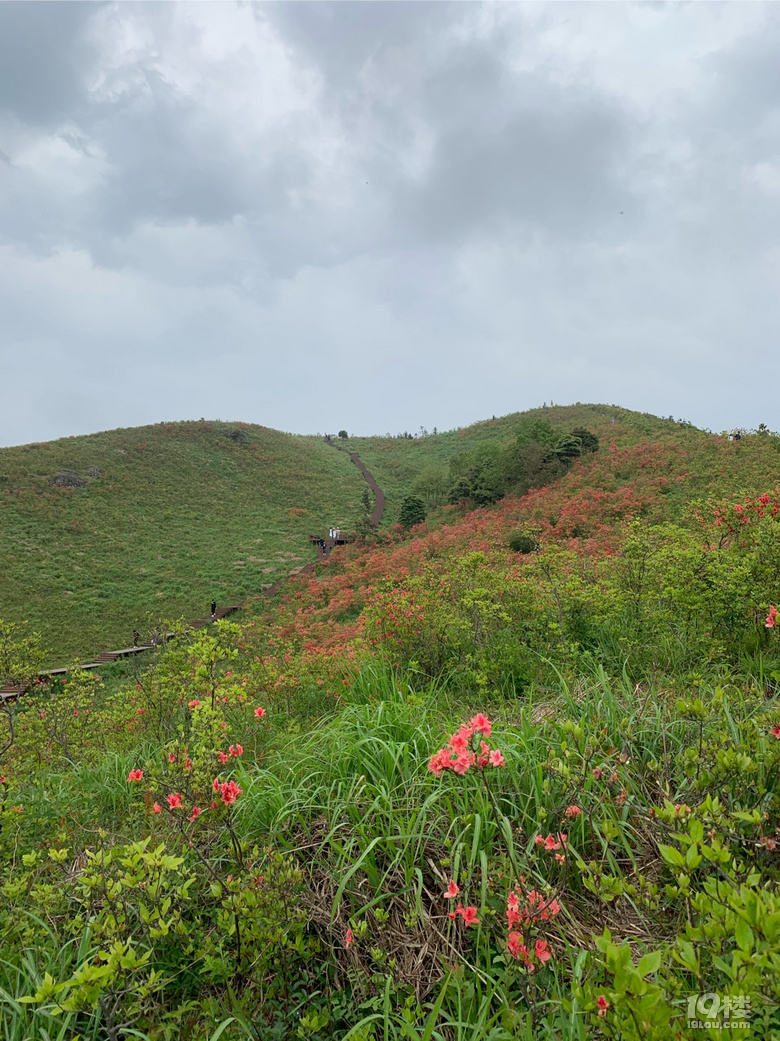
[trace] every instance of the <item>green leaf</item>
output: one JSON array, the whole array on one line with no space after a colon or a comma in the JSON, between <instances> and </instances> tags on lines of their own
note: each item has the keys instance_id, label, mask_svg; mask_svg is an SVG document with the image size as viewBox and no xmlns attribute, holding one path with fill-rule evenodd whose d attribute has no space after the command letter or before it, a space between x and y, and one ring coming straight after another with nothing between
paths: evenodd
<instances>
[{"instance_id":1,"label":"green leaf","mask_svg":"<svg viewBox=\"0 0 780 1041\"><path fill-rule=\"evenodd\" d=\"M636 969L637 973L643 977L654 974L659 970L662 958L662 952L657 950L643 956L638 963Z\"/></svg>"},{"instance_id":2,"label":"green leaf","mask_svg":"<svg viewBox=\"0 0 780 1041\"><path fill-rule=\"evenodd\" d=\"M742 951L748 952L752 951L754 943L754 934L746 919L739 917L736 923L734 933L737 944Z\"/></svg>"},{"instance_id":3,"label":"green leaf","mask_svg":"<svg viewBox=\"0 0 780 1041\"><path fill-rule=\"evenodd\" d=\"M659 845L659 851L664 861L671 866L680 867L685 867L685 859L681 852L674 847L663 845Z\"/></svg>"}]
</instances>

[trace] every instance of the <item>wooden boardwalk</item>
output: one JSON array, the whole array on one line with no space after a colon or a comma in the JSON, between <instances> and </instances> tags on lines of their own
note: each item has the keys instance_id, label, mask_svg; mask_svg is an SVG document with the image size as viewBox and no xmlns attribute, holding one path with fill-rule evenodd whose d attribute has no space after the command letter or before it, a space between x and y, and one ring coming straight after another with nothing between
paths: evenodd
<instances>
[{"instance_id":1,"label":"wooden boardwalk","mask_svg":"<svg viewBox=\"0 0 780 1041\"><path fill-rule=\"evenodd\" d=\"M82 665L82 669L91 670L118 660L156 649L163 637L159 640L106 652L96 656L93 660ZM351 461L359 469L375 496L376 502L370 520L371 525L375 527L380 524L384 512L385 502L384 493L377 484L373 476L360 459L356 452L348 453ZM232 614L244 607L247 600L242 600L235 604L218 608L215 614L194 620L188 623L188 630L198 630ZM264 589L259 595L270 597L275 596L286 582L299 575L312 573L315 569L316 561L311 561L302 567L276 581ZM317 560L326 560L337 543L333 538L323 538L318 546ZM0 702L16 700L24 691L16 686L0 687ZM36 678L43 679L64 675L69 670L65 667L60 667L39 672ZM174 637L174 633L166 633L164 639ZM341 446L328 442L336 448L346 452Z\"/></svg>"}]
</instances>

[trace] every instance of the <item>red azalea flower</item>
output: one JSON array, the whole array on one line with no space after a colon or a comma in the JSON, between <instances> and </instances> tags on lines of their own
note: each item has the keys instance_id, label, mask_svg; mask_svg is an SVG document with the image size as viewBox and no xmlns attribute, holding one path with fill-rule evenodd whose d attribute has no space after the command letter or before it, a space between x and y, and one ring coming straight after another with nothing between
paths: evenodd
<instances>
[{"instance_id":1,"label":"red azalea flower","mask_svg":"<svg viewBox=\"0 0 780 1041\"><path fill-rule=\"evenodd\" d=\"M183 801L181 793L172 793L167 796L167 801L170 809L181 807Z\"/></svg>"},{"instance_id":2,"label":"red azalea flower","mask_svg":"<svg viewBox=\"0 0 780 1041\"><path fill-rule=\"evenodd\" d=\"M492 728L492 723L483 713L476 714L469 723L473 731L481 733L485 736L490 736Z\"/></svg>"},{"instance_id":3,"label":"red azalea flower","mask_svg":"<svg viewBox=\"0 0 780 1041\"><path fill-rule=\"evenodd\" d=\"M135 769L130 771L127 779L129 782L133 782L140 781L143 776L143 771L140 769Z\"/></svg>"},{"instance_id":4,"label":"red azalea flower","mask_svg":"<svg viewBox=\"0 0 780 1041\"><path fill-rule=\"evenodd\" d=\"M480 921L477 917L477 908L473 906L468 906L465 908L461 908L461 912L465 925L468 926L479 924Z\"/></svg>"},{"instance_id":5,"label":"red azalea flower","mask_svg":"<svg viewBox=\"0 0 780 1041\"><path fill-rule=\"evenodd\" d=\"M446 899L452 899L458 896L460 891L458 885L452 880L450 880L448 887L444 894Z\"/></svg>"}]
</instances>

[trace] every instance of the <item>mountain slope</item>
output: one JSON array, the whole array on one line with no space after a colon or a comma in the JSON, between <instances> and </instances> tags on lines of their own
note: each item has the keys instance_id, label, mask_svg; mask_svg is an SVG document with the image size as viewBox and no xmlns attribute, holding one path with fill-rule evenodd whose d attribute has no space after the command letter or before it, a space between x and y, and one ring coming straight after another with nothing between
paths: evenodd
<instances>
[{"instance_id":1,"label":"mountain slope","mask_svg":"<svg viewBox=\"0 0 780 1041\"><path fill-rule=\"evenodd\" d=\"M257 426L192 421L120 430L0 450L0 617L15 621L26 620L42 633L55 661L129 643L134 627L141 631L160 618L203 616L213 596L221 603L258 591L313 557L307 534L323 532L330 524L349 525L366 484L346 456L313 437L297 437Z\"/></svg>"}]
</instances>

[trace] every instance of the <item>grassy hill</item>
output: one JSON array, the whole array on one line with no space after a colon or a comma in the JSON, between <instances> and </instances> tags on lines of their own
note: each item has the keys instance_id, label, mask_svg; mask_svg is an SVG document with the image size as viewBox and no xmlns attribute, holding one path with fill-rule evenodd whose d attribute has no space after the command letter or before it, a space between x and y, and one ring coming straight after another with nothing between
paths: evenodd
<instances>
[{"instance_id":1,"label":"grassy hill","mask_svg":"<svg viewBox=\"0 0 780 1041\"><path fill-rule=\"evenodd\" d=\"M447 478L451 461L457 456L487 443L503 446L512 443L521 422L541 419L562 432L582 427L598 435L604 443L618 450L648 442L668 452L680 474L685 473L684 487L677 497L680 501L721 488L730 490L763 485L767 479L780 480L780 441L775 438L747 438L740 444L729 446L727 439L705 432L687 423L636 412L612 405L579 404L538 408L491 419L462 428L418 437L350 437L346 445L360 455L386 493L387 507L384 522L386 527L397 520L401 502L427 472L438 472Z\"/></svg>"},{"instance_id":2,"label":"grassy hill","mask_svg":"<svg viewBox=\"0 0 780 1041\"><path fill-rule=\"evenodd\" d=\"M600 435L599 451L575 458L550 483L482 507L444 506L409 532L392 526L365 544L348 545L238 619L169 643L120 678L81 672L33 688L0 711L0 1016L11 1039L55 1035L65 1041L132 1036L206 1041L299 1036L317 1041L521 1041L665 1041L700 1036L763 1040L780 1035L780 440L766 433L735 442L680 424L598 405L543 412L557 428L586 427ZM300 519L288 501L332 470L350 494L364 488L344 452L255 428L244 446L228 441L214 424L159 429L150 465L135 431L101 435L134 473L110 478L121 491L153 480L169 453L167 492L218 540L229 511L212 487L226 473L223 498L266 466L270 527L282 541ZM510 444L523 415L422 439L350 439L397 504L419 473L488 438ZM51 490L46 449L30 448L15 481L29 481L18 495L56 518L58 502L80 510L69 546L95 537L86 505L110 479L108 450L104 475L70 491ZM28 654L22 633L12 633L0 650L0 663ZM182 512L171 554L193 537L193 518ZM150 524L166 510L149 490L144 504ZM712 998L739 1015L729 1028ZM95 458L87 452L70 466L84 470Z\"/></svg>"},{"instance_id":3,"label":"grassy hill","mask_svg":"<svg viewBox=\"0 0 780 1041\"><path fill-rule=\"evenodd\" d=\"M134 627L143 632L162 618L201 617L213 596L222 604L255 593L312 558L307 534L324 531L331 523L350 528L365 485L345 454L329 448L320 438L295 436L256 426L205 421L140 427L0 450L0 616L12 621L25 620L42 633L55 663L128 643ZM745 489L780 481L776 438L749 438L738 446L684 424L611 406L579 405L534 409L419 438L351 437L343 446L359 453L387 494L385 528L396 522L401 502L426 474L439 473L446 486L452 458L486 443L509 445L522 421L544 419L561 432L582 426L598 434L606 447L618 450L648 442L664 453L667 466L686 476L665 488L665 510L718 488Z\"/></svg>"},{"instance_id":4,"label":"grassy hill","mask_svg":"<svg viewBox=\"0 0 780 1041\"><path fill-rule=\"evenodd\" d=\"M366 485L347 457L313 437L298 437L257 426L191 421L125 429L0 450L0 616L10 621L26 620L42 633L55 661L129 643L132 631L161 618L203 616L213 596L222 604L256 592L312 558L307 534L326 530L330 523L348 525Z\"/></svg>"}]
</instances>

